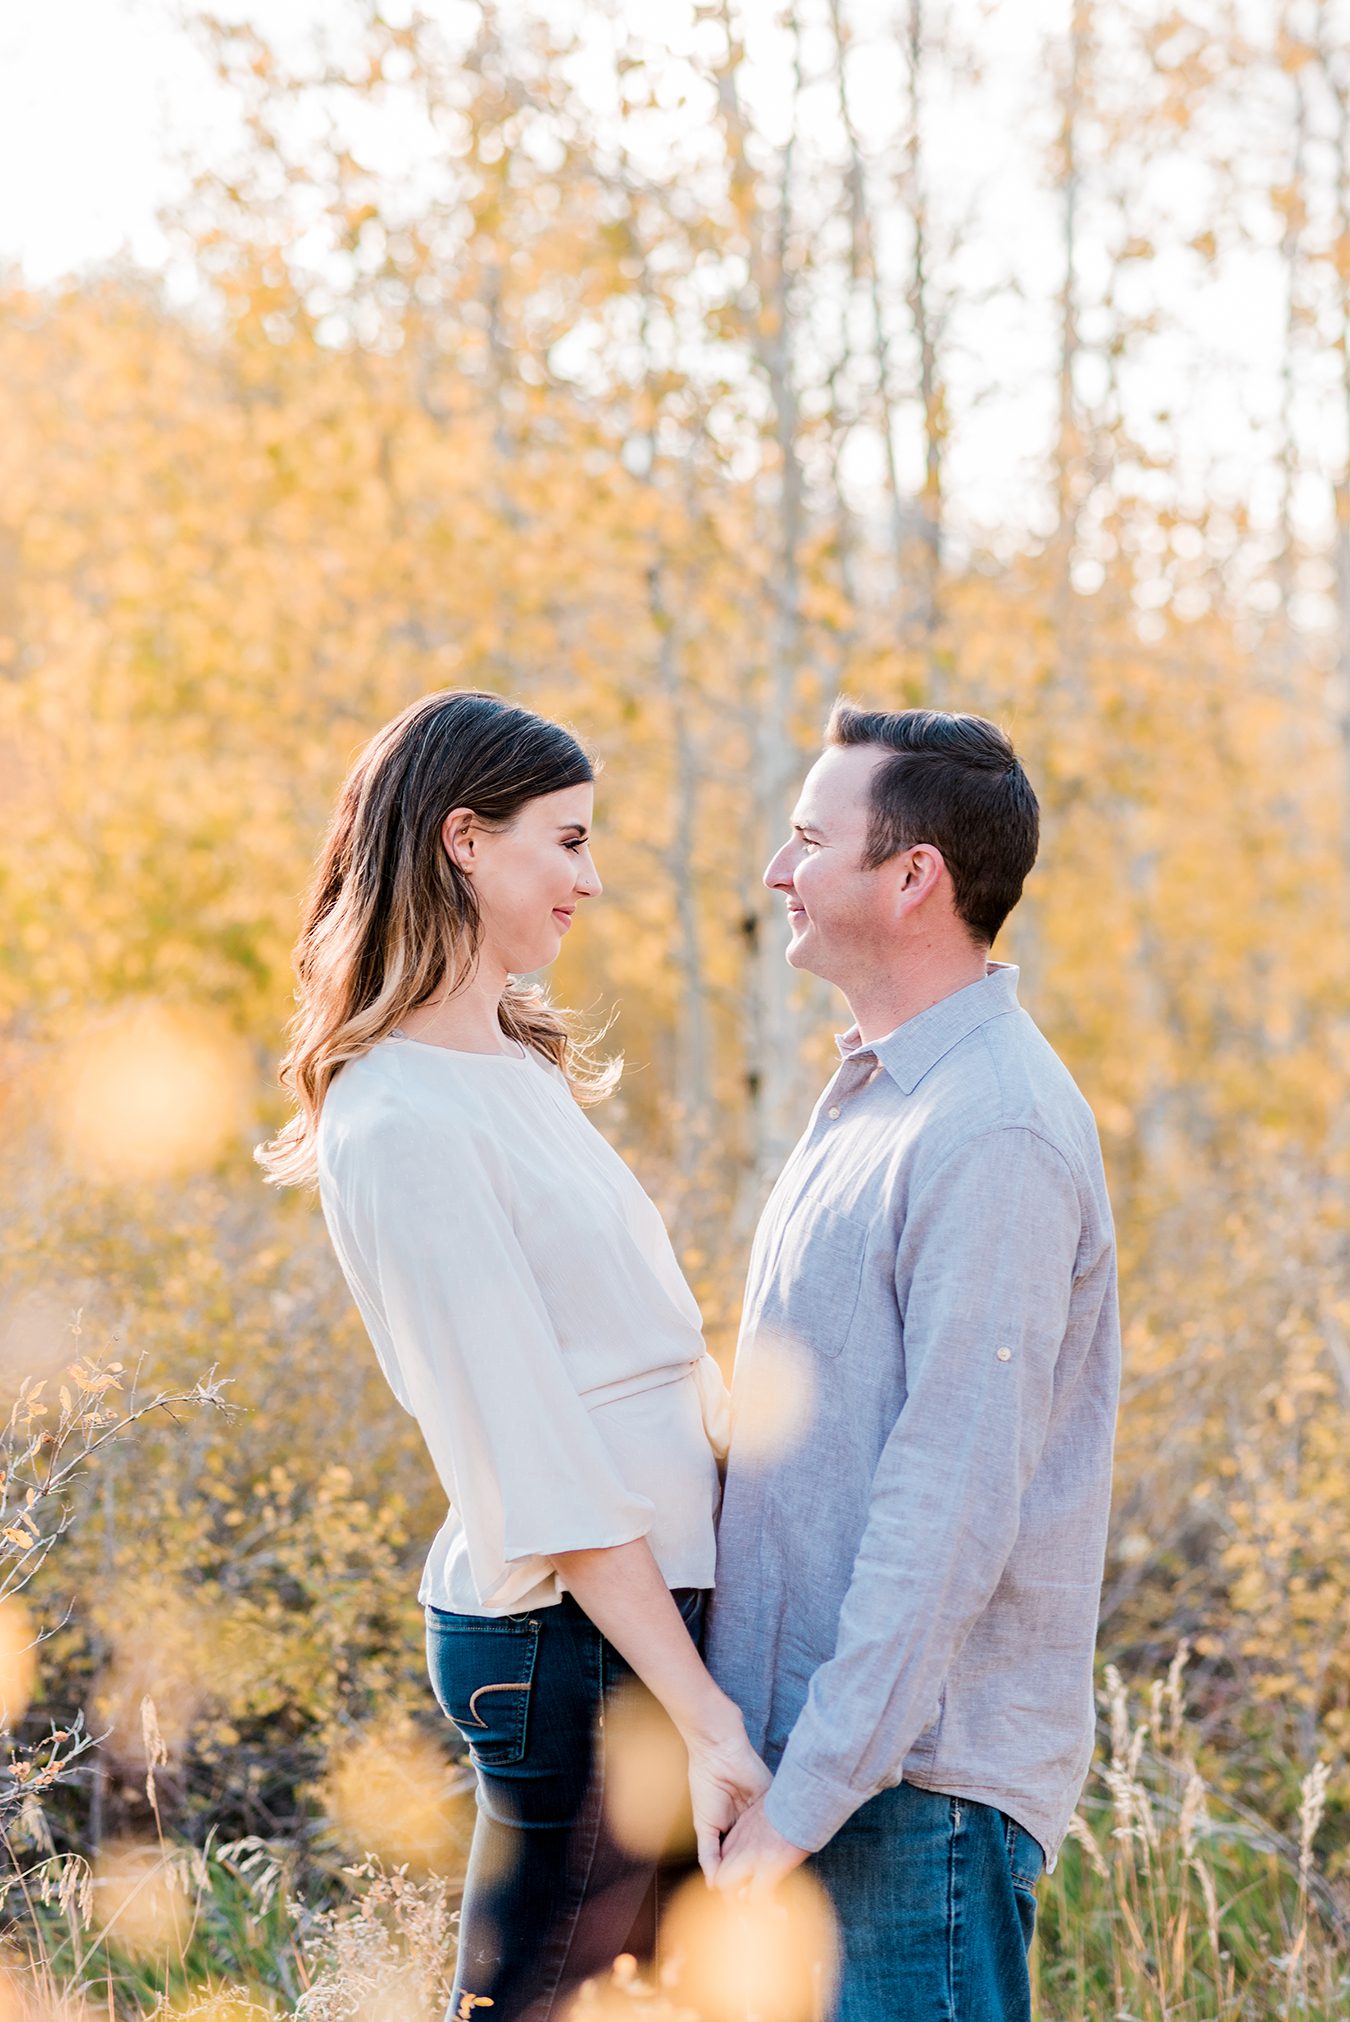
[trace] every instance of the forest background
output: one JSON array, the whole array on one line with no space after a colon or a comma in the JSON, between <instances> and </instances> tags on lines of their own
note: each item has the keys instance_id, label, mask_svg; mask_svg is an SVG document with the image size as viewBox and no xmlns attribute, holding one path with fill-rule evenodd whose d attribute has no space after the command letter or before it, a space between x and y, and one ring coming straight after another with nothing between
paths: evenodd
<instances>
[{"instance_id":1,"label":"forest background","mask_svg":"<svg viewBox=\"0 0 1350 2022\"><path fill-rule=\"evenodd\" d=\"M267 1923L290 1885L313 1906L352 1891L351 1855L434 1867L462 1837L463 1784L425 1678L415 1584L444 1503L414 1426L389 1396L335 1269L314 1198L269 1191L249 1155L285 1114L276 1086L299 901L342 774L368 734L412 697L441 686L485 686L569 721L602 759L595 847L605 887L552 978L627 1057L622 1092L596 1115L660 1202L727 1366L753 1217L829 1063L840 1000L786 971L779 909L759 885L833 697L978 710L1009 726L1042 800L1042 859L997 950L1097 1112L1119 1229L1126 1368L1101 1653L1135 1679L1189 1656L1185 1748L1157 1693L1133 1759L1117 1693L1116 1773L1149 1783L1158 1831L1179 1827L1196 1763L1232 1879L1196 2009L1166 2003L1170 1925L1130 1935L1128 1890L1090 1904L1091 1854L1072 1846L1042 1916L1045 2012L1104 2015L1123 1951L1137 1960L1137 2013L1299 2013L1344 1970L1350 1717L1350 8L1317 0L1085 0L1028 15L1014 83L999 62L999 18L977 0L805 0L779 8L344 4L319 33L271 32L267 10L181 19L232 112L184 164L155 265L124 258L36 287L16 267L0 280L0 1090L4 1120L5 1642L12 1736L5 1832L24 1944L43 1934L57 1976L131 2015L233 1966L259 2000L301 2002L318 1956ZM255 1952L180 1957L101 1942L70 1908L110 1847L209 1847L230 1841ZM1119 1782L1084 1800L1106 1863L1151 1857ZM1207 1929L1194 1798L1172 1897ZM58 1876L64 1924L39 1901L35 1875ZM14 1623L44 1633L32 1678Z\"/></svg>"}]
</instances>

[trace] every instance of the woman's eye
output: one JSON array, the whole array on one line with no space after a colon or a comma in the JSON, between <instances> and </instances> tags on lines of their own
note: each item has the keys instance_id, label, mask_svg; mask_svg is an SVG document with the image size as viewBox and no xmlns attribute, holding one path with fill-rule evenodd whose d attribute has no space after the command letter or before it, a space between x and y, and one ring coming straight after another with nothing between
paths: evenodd
<instances>
[{"instance_id":1,"label":"woman's eye","mask_svg":"<svg viewBox=\"0 0 1350 2022\"><path fill-rule=\"evenodd\" d=\"M566 842L565 847L574 852L580 848L585 846L588 841L587 837L578 837L580 838L571 839Z\"/></svg>"}]
</instances>

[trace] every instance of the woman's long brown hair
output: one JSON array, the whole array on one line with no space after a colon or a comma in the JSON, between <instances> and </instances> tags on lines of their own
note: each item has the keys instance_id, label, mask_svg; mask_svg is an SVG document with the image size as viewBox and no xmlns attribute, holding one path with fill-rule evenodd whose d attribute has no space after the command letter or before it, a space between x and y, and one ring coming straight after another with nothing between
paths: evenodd
<instances>
[{"instance_id":1,"label":"woman's long brown hair","mask_svg":"<svg viewBox=\"0 0 1350 2022\"><path fill-rule=\"evenodd\" d=\"M343 1064L363 1054L449 978L452 992L473 974L483 933L474 885L443 847L440 830L451 809L468 806L487 827L505 827L528 800L594 779L592 762L567 729L483 691L451 690L431 694L408 706L368 742L344 783L306 901L295 958L299 989L278 1078L297 1106L277 1136L254 1151L271 1184L311 1184L316 1176L315 1136L326 1091ZM621 1062L597 1060L575 1030L573 1015L553 1006L542 989L509 983L498 1014L503 1032L536 1049L560 1066L579 1101L595 1101L614 1088Z\"/></svg>"}]
</instances>

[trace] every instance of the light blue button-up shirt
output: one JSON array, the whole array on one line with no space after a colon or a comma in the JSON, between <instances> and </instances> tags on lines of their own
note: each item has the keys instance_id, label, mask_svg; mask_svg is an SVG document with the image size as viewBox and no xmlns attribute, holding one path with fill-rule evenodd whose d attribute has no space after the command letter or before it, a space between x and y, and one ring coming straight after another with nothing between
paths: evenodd
<instances>
[{"instance_id":1,"label":"light blue button-up shirt","mask_svg":"<svg viewBox=\"0 0 1350 2022\"><path fill-rule=\"evenodd\" d=\"M722 1507L707 1656L713 1675L744 1711L749 1737L777 1773L765 1807L773 1825L799 1848L818 1850L869 1796L901 1781L997 1805L1034 1835L1053 1863L1091 1760L1094 1734L1093 1657L1105 1546L1120 1355L1113 1228L1095 1122L1070 1075L1017 999L1017 968L992 962L985 974L866 1047L853 1034L766 1206L752 1249L733 1387L735 1426Z\"/></svg>"}]
</instances>

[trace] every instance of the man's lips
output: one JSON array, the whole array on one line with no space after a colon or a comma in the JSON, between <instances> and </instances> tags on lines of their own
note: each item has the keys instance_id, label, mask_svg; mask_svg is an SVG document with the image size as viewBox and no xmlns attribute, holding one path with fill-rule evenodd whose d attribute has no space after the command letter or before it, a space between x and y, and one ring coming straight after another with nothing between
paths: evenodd
<instances>
[{"instance_id":1,"label":"man's lips","mask_svg":"<svg viewBox=\"0 0 1350 2022\"><path fill-rule=\"evenodd\" d=\"M806 916L805 908L799 904L788 902L786 909L788 918L794 922L804 920Z\"/></svg>"}]
</instances>

